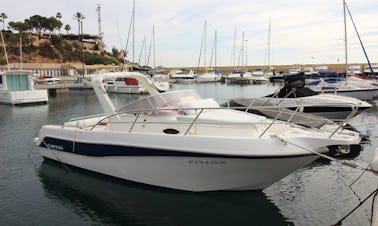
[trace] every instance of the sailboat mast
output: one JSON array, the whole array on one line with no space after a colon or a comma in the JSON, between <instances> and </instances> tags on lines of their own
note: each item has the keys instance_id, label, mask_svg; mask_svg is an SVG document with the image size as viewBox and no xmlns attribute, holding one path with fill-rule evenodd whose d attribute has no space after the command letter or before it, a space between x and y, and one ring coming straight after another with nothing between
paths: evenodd
<instances>
[{"instance_id":1,"label":"sailboat mast","mask_svg":"<svg viewBox=\"0 0 378 226\"><path fill-rule=\"evenodd\" d=\"M216 70L217 64L217 31L215 31L215 35L214 48L214 56L215 60L214 67L214 71Z\"/></svg>"},{"instance_id":2,"label":"sailboat mast","mask_svg":"<svg viewBox=\"0 0 378 226\"><path fill-rule=\"evenodd\" d=\"M268 55L267 53L268 57L267 58L268 70L270 70L270 47L271 31L271 19L269 19L269 23L268 36Z\"/></svg>"},{"instance_id":3,"label":"sailboat mast","mask_svg":"<svg viewBox=\"0 0 378 226\"><path fill-rule=\"evenodd\" d=\"M234 28L234 38L233 53L233 61L234 71L236 67L236 28Z\"/></svg>"},{"instance_id":4,"label":"sailboat mast","mask_svg":"<svg viewBox=\"0 0 378 226\"><path fill-rule=\"evenodd\" d=\"M133 55L132 60L133 64L135 62L134 58L135 54L134 55L135 51L135 0L133 0L133 6L132 19L133 17L132 21L132 25L133 35L132 40L133 44L132 51L133 52L132 55Z\"/></svg>"},{"instance_id":5,"label":"sailboat mast","mask_svg":"<svg viewBox=\"0 0 378 226\"><path fill-rule=\"evenodd\" d=\"M19 49L20 53L20 69L22 70L23 69L22 54L22 37L20 32L20 51Z\"/></svg>"},{"instance_id":6,"label":"sailboat mast","mask_svg":"<svg viewBox=\"0 0 378 226\"><path fill-rule=\"evenodd\" d=\"M348 65L348 57L347 40L347 34L346 17L346 4L345 0L343 0L343 7L344 23L344 43L345 47L344 45L345 51L345 75L347 75Z\"/></svg>"},{"instance_id":7,"label":"sailboat mast","mask_svg":"<svg viewBox=\"0 0 378 226\"><path fill-rule=\"evenodd\" d=\"M143 51L145 46L146 39L146 35L144 35L144 39L143 40L142 45L139 56L138 63L139 64L141 64L141 60Z\"/></svg>"},{"instance_id":8,"label":"sailboat mast","mask_svg":"<svg viewBox=\"0 0 378 226\"><path fill-rule=\"evenodd\" d=\"M247 64L248 60L248 51L247 47L248 49L247 45L247 41L249 40L245 40L245 69L246 73L248 70L248 62Z\"/></svg>"},{"instance_id":9,"label":"sailboat mast","mask_svg":"<svg viewBox=\"0 0 378 226\"><path fill-rule=\"evenodd\" d=\"M3 44L4 52L7 64L7 68L9 72L10 71L10 67L7 53L6 49L6 45L4 41L2 30L0 30L1 39Z\"/></svg>"},{"instance_id":10,"label":"sailboat mast","mask_svg":"<svg viewBox=\"0 0 378 226\"><path fill-rule=\"evenodd\" d=\"M204 71L206 68L206 35L207 23L205 19L204 32Z\"/></svg>"},{"instance_id":11,"label":"sailboat mast","mask_svg":"<svg viewBox=\"0 0 378 226\"><path fill-rule=\"evenodd\" d=\"M154 24L153 27L152 31L153 45L153 54L154 66L154 70L156 67L156 58L155 43L155 33Z\"/></svg>"}]
</instances>

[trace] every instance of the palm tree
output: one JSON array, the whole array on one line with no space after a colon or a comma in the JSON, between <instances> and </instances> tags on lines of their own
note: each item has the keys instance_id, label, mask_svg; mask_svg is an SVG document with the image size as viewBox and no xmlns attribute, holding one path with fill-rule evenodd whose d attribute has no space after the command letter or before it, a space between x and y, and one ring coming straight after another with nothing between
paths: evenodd
<instances>
[{"instance_id":1,"label":"palm tree","mask_svg":"<svg viewBox=\"0 0 378 226\"><path fill-rule=\"evenodd\" d=\"M8 18L6 14L2 12L1 14L0 12L0 22L4 23L3 24L3 29L4 31L5 19L7 19Z\"/></svg>"},{"instance_id":2,"label":"palm tree","mask_svg":"<svg viewBox=\"0 0 378 226\"><path fill-rule=\"evenodd\" d=\"M74 14L74 18L72 18L78 21L78 35L80 35L81 21L85 19L85 16L80 12L76 12L78 13Z\"/></svg>"},{"instance_id":3,"label":"palm tree","mask_svg":"<svg viewBox=\"0 0 378 226\"><path fill-rule=\"evenodd\" d=\"M69 30L71 30L71 26L68 24L66 24L64 28L67 32L67 36L69 34Z\"/></svg>"}]
</instances>

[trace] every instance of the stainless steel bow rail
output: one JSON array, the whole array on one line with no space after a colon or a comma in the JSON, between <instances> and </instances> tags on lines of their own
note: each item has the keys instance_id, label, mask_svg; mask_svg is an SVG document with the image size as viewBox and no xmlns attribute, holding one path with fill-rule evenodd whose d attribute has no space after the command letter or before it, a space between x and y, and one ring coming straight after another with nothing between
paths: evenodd
<instances>
[{"instance_id":1,"label":"stainless steel bow rail","mask_svg":"<svg viewBox=\"0 0 378 226\"><path fill-rule=\"evenodd\" d=\"M283 105L284 106L254 106L253 109L274 109L279 111L276 117L267 122L201 122L198 120L205 110L213 110L228 109L248 111L248 107L223 107L201 108L166 108L146 109L142 109L133 111L117 112L113 114L109 115L100 114L98 115L79 118L75 118L68 121L73 121L92 118L102 116L100 120L89 128L90 131L100 125L109 124L109 125L122 123L126 123L131 124L128 132L132 133L136 124L159 124L163 123L168 124L186 124L189 126L183 134L187 136L189 132L195 125L206 124L231 125L249 125L266 124L265 129L259 134L259 138L263 137L270 128L275 124L290 124L293 118L302 106L300 105L296 107L287 121L282 121L278 119L287 106ZM179 115L185 116L184 111L194 111L194 117L191 122L172 122L140 121L139 119L144 116L148 116L152 114L159 116L159 112L166 112L170 111L175 112ZM350 104L350 107L352 110L348 116L340 123L339 123L337 128L331 131L329 138L330 138L337 133L342 134L344 129L343 127L349 122L358 111L358 106ZM124 121L120 120L120 116L125 117L132 117L135 118L131 121Z\"/></svg>"}]
</instances>

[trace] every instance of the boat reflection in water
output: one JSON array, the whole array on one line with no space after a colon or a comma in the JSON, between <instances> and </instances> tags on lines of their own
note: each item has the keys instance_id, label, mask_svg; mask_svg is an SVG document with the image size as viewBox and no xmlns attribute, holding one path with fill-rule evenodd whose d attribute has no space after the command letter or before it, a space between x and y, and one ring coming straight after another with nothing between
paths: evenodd
<instances>
[{"instance_id":1,"label":"boat reflection in water","mask_svg":"<svg viewBox=\"0 0 378 226\"><path fill-rule=\"evenodd\" d=\"M72 209L84 218L91 218L93 224L130 225L247 225L288 225L276 206L268 200L261 191L238 192L216 192L194 193L153 187L110 177L73 167L68 171L62 164L49 160L44 160L41 165L39 176L47 195L52 198L58 200L70 209Z\"/></svg>"}]
</instances>

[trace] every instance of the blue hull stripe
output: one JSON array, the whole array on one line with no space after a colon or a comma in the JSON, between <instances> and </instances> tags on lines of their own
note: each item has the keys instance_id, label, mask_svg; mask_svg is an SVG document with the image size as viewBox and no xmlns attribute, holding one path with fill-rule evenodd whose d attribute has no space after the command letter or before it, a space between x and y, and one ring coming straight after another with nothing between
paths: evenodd
<instances>
[{"instance_id":1,"label":"blue hull stripe","mask_svg":"<svg viewBox=\"0 0 378 226\"><path fill-rule=\"evenodd\" d=\"M73 143L72 141L49 137L45 137L43 141L40 145L40 147L48 148L56 151L60 151L72 153L80 155L96 157L117 156L163 156L186 157L200 157L231 158L254 159L263 159L286 158L296 158L296 157L313 155L312 153L306 154L297 155L289 156L239 156L216 154L212 154L189 152L167 150L136 147L116 145L104 144L100 144L77 142Z\"/></svg>"}]
</instances>

